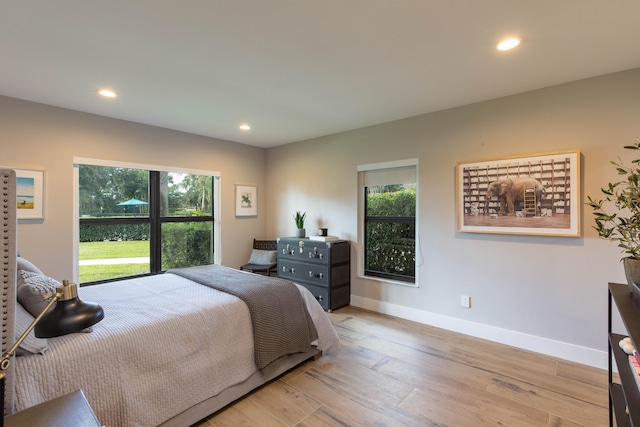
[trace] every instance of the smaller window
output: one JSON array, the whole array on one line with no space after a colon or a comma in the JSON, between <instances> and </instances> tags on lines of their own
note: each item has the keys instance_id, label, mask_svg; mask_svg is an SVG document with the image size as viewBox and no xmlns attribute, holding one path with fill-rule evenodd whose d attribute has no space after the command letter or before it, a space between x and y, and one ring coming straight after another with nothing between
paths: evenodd
<instances>
[{"instance_id":1,"label":"smaller window","mask_svg":"<svg viewBox=\"0 0 640 427\"><path fill-rule=\"evenodd\" d=\"M416 248L416 208L417 204L416 181L416 165L399 165L395 163L376 165L371 168L361 167L360 179L363 198L361 206L361 232L360 241L363 248L363 257L360 270L365 276L380 278L409 283L415 283Z\"/></svg>"}]
</instances>

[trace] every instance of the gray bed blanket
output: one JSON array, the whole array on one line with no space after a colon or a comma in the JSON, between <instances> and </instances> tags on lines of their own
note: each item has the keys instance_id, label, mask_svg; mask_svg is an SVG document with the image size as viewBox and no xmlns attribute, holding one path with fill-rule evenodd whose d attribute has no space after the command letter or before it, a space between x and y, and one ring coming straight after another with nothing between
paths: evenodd
<instances>
[{"instance_id":1,"label":"gray bed blanket","mask_svg":"<svg viewBox=\"0 0 640 427\"><path fill-rule=\"evenodd\" d=\"M309 350L309 343L317 339L318 335L301 295L295 284L287 280L253 274L218 265L200 266L168 270L167 274L174 274L220 291L226 292L240 298L249 308L254 335L254 355L257 368L262 369L281 356Z\"/></svg>"}]
</instances>

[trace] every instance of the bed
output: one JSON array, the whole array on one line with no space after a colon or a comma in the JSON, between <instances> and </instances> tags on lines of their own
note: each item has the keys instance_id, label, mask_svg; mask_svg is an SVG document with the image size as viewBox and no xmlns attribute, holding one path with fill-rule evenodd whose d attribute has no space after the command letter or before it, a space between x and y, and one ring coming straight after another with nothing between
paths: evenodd
<instances>
[{"instance_id":1,"label":"bed","mask_svg":"<svg viewBox=\"0 0 640 427\"><path fill-rule=\"evenodd\" d=\"M325 313L312 295L303 287L289 282L286 286L295 290L304 319L284 320L303 332L295 339L283 339L281 334L261 328L254 322L258 313L259 324L269 324L272 316L269 311L260 313L253 302L202 282L201 276L224 277L224 281L242 283L253 292L259 279L268 288L285 281L214 265L184 271L176 270L160 275L131 279L79 289L80 299L101 304L106 316L89 331L52 338L43 343L31 336L29 352L14 359L7 377L5 413L20 410L81 388L101 423L108 426L190 426L292 368L324 351L331 351L338 343L337 335ZM3 308L8 314L3 317L3 352L11 343L12 322L21 323L12 311L22 312L21 304L16 303L15 282L25 278L23 272L30 269L28 261L15 257L15 242L7 243L15 229L15 220L3 221L4 277ZM273 299L274 291L269 288L267 299ZM274 347L283 348L284 355L274 351Z\"/></svg>"}]
</instances>

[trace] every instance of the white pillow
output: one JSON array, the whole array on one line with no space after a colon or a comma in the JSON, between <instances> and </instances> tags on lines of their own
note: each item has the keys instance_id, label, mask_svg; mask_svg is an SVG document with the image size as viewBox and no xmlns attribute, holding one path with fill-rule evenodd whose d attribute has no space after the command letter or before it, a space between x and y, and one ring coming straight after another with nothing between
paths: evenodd
<instances>
[{"instance_id":1,"label":"white pillow","mask_svg":"<svg viewBox=\"0 0 640 427\"><path fill-rule=\"evenodd\" d=\"M276 251L252 249L251 258L250 256L249 264L264 265L268 265L275 264L277 261Z\"/></svg>"},{"instance_id":2,"label":"white pillow","mask_svg":"<svg viewBox=\"0 0 640 427\"><path fill-rule=\"evenodd\" d=\"M49 348L47 339L35 337L33 329L21 344L16 351L16 356L20 356L30 354L43 354ZM15 341L17 341L22 334L31 324L35 318L27 312L25 308L21 304L17 303L16 305L15 322Z\"/></svg>"},{"instance_id":3,"label":"white pillow","mask_svg":"<svg viewBox=\"0 0 640 427\"><path fill-rule=\"evenodd\" d=\"M41 270L40 270L33 264L29 261L19 256L17 258L17 270L22 270L43 274Z\"/></svg>"}]
</instances>

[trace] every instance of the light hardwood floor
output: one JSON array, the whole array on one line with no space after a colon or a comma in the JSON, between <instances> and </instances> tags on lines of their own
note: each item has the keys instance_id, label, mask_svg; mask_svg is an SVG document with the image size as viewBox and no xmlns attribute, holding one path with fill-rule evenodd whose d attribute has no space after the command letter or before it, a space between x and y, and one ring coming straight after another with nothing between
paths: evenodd
<instances>
[{"instance_id":1,"label":"light hardwood floor","mask_svg":"<svg viewBox=\"0 0 640 427\"><path fill-rule=\"evenodd\" d=\"M608 399L606 371L551 357L351 307L346 307L329 314L341 339L340 348L332 354L326 354L317 361L308 362L194 426L200 427L277 426L315 427L320 426L436 426L440 427L519 426L567 427L608 425Z\"/></svg>"}]
</instances>

